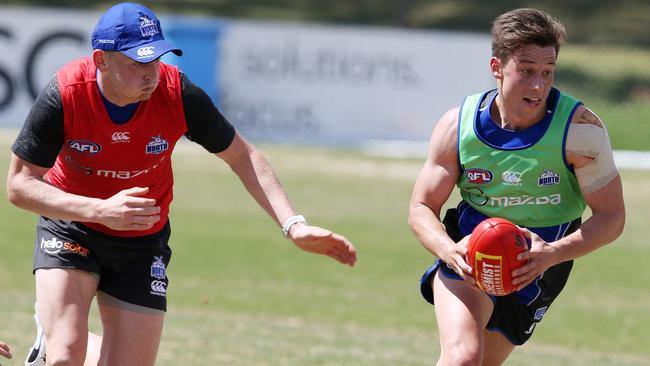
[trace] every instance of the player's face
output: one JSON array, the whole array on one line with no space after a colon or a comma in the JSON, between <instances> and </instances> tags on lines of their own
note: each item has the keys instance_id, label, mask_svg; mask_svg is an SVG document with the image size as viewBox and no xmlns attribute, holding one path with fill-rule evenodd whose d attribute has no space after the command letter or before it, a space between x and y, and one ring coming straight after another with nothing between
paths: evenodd
<instances>
[{"instance_id":1,"label":"player's face","mask_svg":"<svg viewBox=\"0 0 650 366\"><path fill-rule=\"evenodd\" d=\"M118 52L113 52L107 62L108 69L106 76L111 80L113 87L111 91L128 104L146 100L150 98L158 84L159 80L159 72L160 62L158 59L148 63L139 63Z\"/></svg>"},{"instance_id":2,"label":"player's face","mask_svg":"<svg viewBox=\"0 0 650 366\"><path fill-rule=\"evenodd\" d=\"M506 110L504 114L508 114L512 120L516 119L527 122L535 122L542 118L546 110L546 99L550 92L554 79L557 54L553 46L543 47L531 44L523 47L514 54L504 63L494 57L491 63L493 73L499 81L499 91L502 104Z\"/></svg>"}]
</instances>

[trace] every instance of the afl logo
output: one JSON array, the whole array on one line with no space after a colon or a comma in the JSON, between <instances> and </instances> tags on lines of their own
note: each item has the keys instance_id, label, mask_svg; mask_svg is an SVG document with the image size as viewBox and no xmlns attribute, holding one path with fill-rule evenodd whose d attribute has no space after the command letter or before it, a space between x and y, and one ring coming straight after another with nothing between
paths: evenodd
<instances>
[{"instance_id":1,"label":"afl logo","mask_svg":"<svg viewBox=\"0 0 650 366\"><path fill-rule=\"evenodd\" d=\"M94 155L101 151L101 145L90 141L84 140L73 140L68 142L68 146L72 149L77 151L86 155Z\"/></svg>"},{"instance_id":2,"label":"afl logo","mask_svg":"<svg viewBox=\"0 0 650 366\"><path fill-rule=\"evenodd\" d=\"M492 181L494 175L490 171L480 168L472 168L465 171L465 175L470 183L475 184L486 184Z\"/></svg>"}]
</instances>

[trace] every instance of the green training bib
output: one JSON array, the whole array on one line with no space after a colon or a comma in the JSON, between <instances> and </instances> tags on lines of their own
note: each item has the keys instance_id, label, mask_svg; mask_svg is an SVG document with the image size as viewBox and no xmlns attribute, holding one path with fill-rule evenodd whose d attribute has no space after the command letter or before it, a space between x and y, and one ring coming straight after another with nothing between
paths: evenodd
<instances>
[{"instance_id":1,"label":"green training bib","mask_svg":"<svg viewBox=\"0 0 650 366\"><path fill-rule=\"evenodd\" d=\"M586 206L573 171L566 163L564 153L564 144L569 123L574 112L581 102L554 89L556 97L549 105L550 121L539 121L547 127L531 140L530 131L503 131L500 126L492 126L507 137L500 147L490 139L477 133L481 105L488 93L477 94L467 97L462 105L459 117L459 126L458 155L461 167L461 174L457 182L462 198L479 212L491 217L502 217L522 226L531 227L541 227L558 225L580 217ZM517 141L533 141L527 144L517 145ZM527 132L528 138L522 138Z\"/></svg>"}]
</instances>

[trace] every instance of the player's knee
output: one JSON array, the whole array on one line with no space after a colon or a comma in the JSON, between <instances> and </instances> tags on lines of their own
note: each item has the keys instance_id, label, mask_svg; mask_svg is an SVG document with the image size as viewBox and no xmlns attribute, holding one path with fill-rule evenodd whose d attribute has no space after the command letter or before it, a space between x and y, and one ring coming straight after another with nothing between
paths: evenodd
<instances>
[{"instance_id":1,"label":"player's knee","mask_svg":"<svg viewBox=\"0 0 650 366\"><path fill-rule=\"evenodd\" d=\"M437 363L440 365L457 366L480 366L482 362L482 353L478 347L472 347L461 344L444 350L441 356L441 362Z\"/></svg>"}]
</instances>

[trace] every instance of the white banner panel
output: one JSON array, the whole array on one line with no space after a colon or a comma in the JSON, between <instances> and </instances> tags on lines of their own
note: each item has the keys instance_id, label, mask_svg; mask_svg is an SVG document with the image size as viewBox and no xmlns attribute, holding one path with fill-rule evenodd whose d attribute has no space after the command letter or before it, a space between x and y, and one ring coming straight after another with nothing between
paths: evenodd
<instances>
[{"instance_id":1,"label":"white banner panel","mask_svg":"<svg viewBox=\"0 0 650 366\"><path fill-rule=\"evenodd\" d=\"M465 95L494 87L495 83L489 72L490 38L486 35L433 32L416 32L382 28L314 26L248 22L231 23L221 38L221 49L218 70L220 91L219 102L224 113L247 137L264 140L337 144L353 144L367 140L428 140L433 126L444 112L461 103Z\"/></svg>"},{"instance_id":2,"label":"white banner panel","mask_svg":"<svg viewBox=\"0 0 650 366\"><path fill-rule=\"evenodd\" d=\"M186 56L167 60L176 63L212 96L226 117L248 138L260 141L352 145L369 140L427 140L435 123L444 112L460 103L465 95L494 87L488 68L490 39L487 35L439 32L409 31L399 29L234 21L212 18L177 17L160 14L167 36L180 47L188 51ZM101 13L95 12L0 6L0 127L17 127L22 124L37 93L58 68L73 59L91 54L89 35Z\"/></svg>"},{"instance_id":3,"label":"white banner panel","mask_svg":"<svg viewBox=\"0 0 650 366\"><path fill-rule=\"evenodd\" d=\"M0 127L18 127L23 123L34 99L40 90L61 66L78 57L89 55L91 51L90 34L97 20L98 13L91 12L34 8L0 7Z\"/></svg>"}]
</instances>

